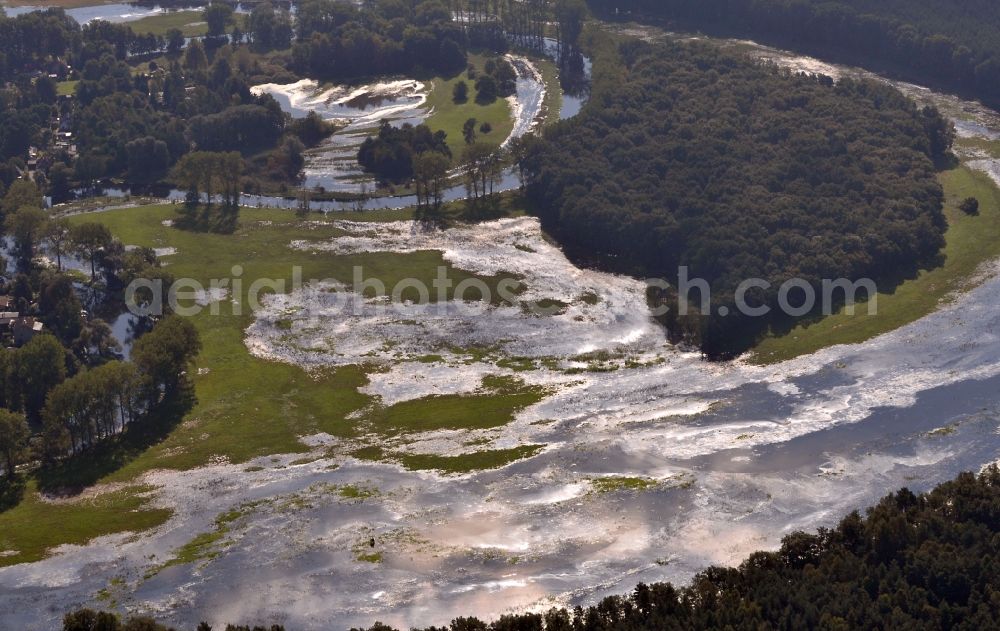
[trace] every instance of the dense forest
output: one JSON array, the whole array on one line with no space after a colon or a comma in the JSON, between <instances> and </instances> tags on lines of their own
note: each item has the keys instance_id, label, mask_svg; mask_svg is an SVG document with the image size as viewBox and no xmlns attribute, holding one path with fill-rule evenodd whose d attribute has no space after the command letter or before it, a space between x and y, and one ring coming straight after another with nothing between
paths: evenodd
<instances>
[{"instance_id":1,"label":"dense forest","mask_svg":"<svg viewBox=\"0 0 1000 631\"><path fill-rule=\"evenodd\" d=\"M622 46L620 68L595 68L594 102L579 117L556 126L524 161L528 196L546 227L573 251L613 258L618 269L668 280L676 289L679 267L687 266L689 277L706 279L711 287L711 312L680 317L672 301L665 322L676 337L699 345L709 357L724 358L742 352L779 320L778 287L788 279L803 278L819 290L822 279L897 278L932 260L943 245L942 191L934 176L934 164L949 148L955 133L935 109L921 109L894 89L880 84L795 75L701 44L649 45L632 43ZM735 292L742 280L761 278L773 284L768 291L753 290L747 295L750 306L772 306L769 317L737 315ZM697 290L689 296L695 309L701 304Z\"/></svg>"},{"instance_id":2,"label":"dense forest","mask_svg":"<svg viewBox=\"0 0 1000 631\"><path fill-rule=\"evenodd\" d=\"M864 516L854 511L832 529L820 528L816 534L800 532L787 535L778 551L753 553L737 568L712 567L698 574L686 588L668 584L638 585L629 595L608 597L594 606L551 610L544 614L506 615L489 624L474 618L460 618L443 627L428 627L426 631L650 631L710 629L939 629L974 630L994 628L1000 616L1000 594L995 583L1000 567L1000 470L993 464L977 476L968 472L920 496L904 489L886 496ZM83 610L65 616L64 631L90 631L98 628L113 631L163 631L167 629L144 617L123 623L112 615ZM394 631L391 627L376 623L368 631ZM280 626L258 626L253 630L280 631ZM250 631L251 627L229 627L227 631ZM212 629L204 623L198 631Z\"/></svg>"},{"instance_id":3,"label":"dense forest","mask_svg":"<svg viewBox=\"0 0 1000 631\"><path fill-rule=\"evenodd\" d=\"M303 73L319 78L340 80L391 74L436 73L450 74L465 68L468 40L465 29L453 20L451 14L444 3L434 0L413 3L391 2L357 4L332 0L307 0L298 5L295 26L297 39L293 47L293 67Z\"/></svg>"},{"instance_id":4,"label":"dense forest","mask_svg":"<svg viewBox=\"0 0 1000 631\"><path fill-rule=\"evenodd\" d=\"M1000 21L1000 3L988 0L587 0L596 13L610 17L657 17L680 20L688 27L725 31L754 37L779 45L869 65L888 66L911 79L973 94L993 105L1000 104L1000 31L995 27Z\"/></svg>"}]
</instances>

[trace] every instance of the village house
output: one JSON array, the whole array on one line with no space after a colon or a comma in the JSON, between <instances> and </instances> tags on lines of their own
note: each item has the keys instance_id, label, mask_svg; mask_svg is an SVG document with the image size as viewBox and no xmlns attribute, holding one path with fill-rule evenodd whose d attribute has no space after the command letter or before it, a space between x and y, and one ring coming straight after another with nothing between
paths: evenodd
<instances>
[{"instance_id":1,"label":"village house","mask_svg":"<svg viewBox=\"0 0 1000 631\"><path fill-rule=\"evenodd\" d=\"M20 312L12 309L13 301L10 296L0 296L0 335L7 342L16 347L20 347L27 343L36 335L44 331L44 325L41 321L29 316L22 316Z\"/></svg>"}]
</instances>

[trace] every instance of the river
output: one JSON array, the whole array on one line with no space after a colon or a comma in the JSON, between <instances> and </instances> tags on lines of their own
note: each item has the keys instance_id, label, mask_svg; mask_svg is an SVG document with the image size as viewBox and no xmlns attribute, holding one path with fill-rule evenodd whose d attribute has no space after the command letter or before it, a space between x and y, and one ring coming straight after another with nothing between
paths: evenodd
<instances>
[{"instance_id":1,"label":"river","mask_svg":"<svg viewBox=\"0 0 1000 631\"><path fill-rule=\"evenodd\" d=\"M451 264L480 274L499 269L524 275L533 292L561 299L588 292L600 299L572 306L567 316L529 322L514 312L491 311L483 320L466 321L459 312L421 313L424 337L386 326L384 316L360 310L355 320L325 329L274 326L274 318L317 303L306 295L279 297L247 333L252 353L279 361L302 363L293 350L332 335L336 362L388 352L396 364L373 375L365 391L391 403L436 393L465 392L482 376L499 369L482 362L421 363L423 339L461 335L520 353L561 356L626 348L637 365L567 376L543 368L517 373L529 382L551 385L553 393L502 428L473 435L495 450L528 443L545 446L539 454L499 470L447 477L386 464L323 456L327 448L350 447L322 434L306 438L319 459L303 464L301 454L261 458L241 466L220 462L193 471L149 473L145 481L158 486L157 503L176 511L170 523L142 537L113 536L65 549L46 561L0 569L0 627L35 629L50 627L69 606L110 606L96 594L110 588L119 607L148 612L189 627L201 620L282 623L290 629L348 628L380 621L401 626L444 624L457 615L495 616L505 612L592 603L605 595L628 592L640 581L685 581L709 564L737 564L752 550L773 548L790 531L834 525L841 516L901 486L920 491L997 459L1000 448L1000 275L997 263L984 266L981 284L924 319L861 344L840 346L776 365L710 364L669 345L658 326L644 315L642 285L631 279L576 268L543 238L534 219L520 218L432 234L414 234L406 223L359 227L343 221L344 237L330 243L291 243L303 252L402 251L412 248L440 249ZM214 517L231 508L263 500L236 524L219 556L197 564L173 566L145 579L145 573L198 533L212 531ZM1000 118L981 105L907 84L896 84L919 100L934 103L953 118L962 135L1000 138ZM840 76L869 73L744 42L722 42L794 69ZM442 432L388 447L420 453L460 452L470 435ZM628 476L654 481L648 490L603 493L594 478ZM362 502L340 500L325 484L367 485L379 489L379 496ZM373 536L384 553L381 563L357 562L354 548ZM997 172L996 162L981 154L964 158L986 172Z\"/></svg>"}]
</instances>

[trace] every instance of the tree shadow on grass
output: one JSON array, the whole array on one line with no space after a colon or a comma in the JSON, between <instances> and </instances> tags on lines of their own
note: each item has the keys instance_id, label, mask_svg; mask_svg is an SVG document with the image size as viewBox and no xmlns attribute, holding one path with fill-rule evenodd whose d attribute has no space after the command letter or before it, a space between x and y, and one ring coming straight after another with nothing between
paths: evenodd
<instances>
[{"instance_id":1,"label":"tree shadow on grass","mask_svg":"<svg viewBox=\"0 0 1000 631\"><path fill-rule=\"evenodd\" d=\"M950 151L945 154L934 159L934 164L935 168L938 172L942 172L952 170L960 166L961 163L959 159L953 152Z\"/></svg>"},{"instance_id":2,"label":"tree shadow on grass","mask_svg":"<svg viewBox=\"0 0 1000 631\"><path fill-rule=\"evenodd\" d=\"M233 234L238 226L239 209L214 205L210 206L204 205L193 207L185 204L178 212L179 218L175 220L173 226L179 229L194 232L222 234Z\"/></svg>"},{"instance_id":3,"label":"tree shadow on grass","mask_svg":"<svg viewBox=\"0 0 1000 631\"><path fill-rule=\"evenodd\" d=\"M874 279L878 294L893 296L903 283L917 279L923 271L930 271L944 266L947 258L943 250L907 268L887 272ZM807 329L812 325L820 322L830 315L839 313L847 304L842 293L838 292L834 297L834 301L828 305L830 312L825 312L822 300L818 301L817 307L810 313L802 317L775 317L770 324L769 335L776 338L786 337L800 326ZM861 291L858 302L854 305L856 313L869 313L870 296ZM877 308L871 314L877 317ZM877 301L872 307L879 307Z\"/></svg>"},{"instance_id":4,"label":"tree shadow on grass","mask_svg":"<svg viewBox=\"0 0 1000 631\"><path fill-rule=\"evenodd\" d=\"M50 495L71 496L78 494L104 477L124 467L149 448L165 439L191 409L196 401L193 386L186 384L174 395L163 400L150 416L130 424L125 432L92 448L52 465L43 467L36 472L39 491Z\"/></svg>"}]
</instances>

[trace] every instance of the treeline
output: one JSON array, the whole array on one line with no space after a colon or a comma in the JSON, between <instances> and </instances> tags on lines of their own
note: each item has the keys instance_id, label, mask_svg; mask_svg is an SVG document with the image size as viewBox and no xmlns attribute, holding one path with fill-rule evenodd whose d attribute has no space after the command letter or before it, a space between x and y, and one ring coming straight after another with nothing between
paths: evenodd
<instances>
[{"instance_id":1,"label":"treeline","mask_svg":"<svg viewBox=\"0 0 1000 631\"><path fill-rule=\"evenodd\" d=\"M577 44L587 13L585 0L425 0L409 3L354 3L337 0L307 0L298 5L296 16L296 40L292 46L292 65L298 72L319 78L342 81L390 74L454 74L466 67L469 46L503 53L512 44L526 48L543 49L547 35L554 35L559 47L559 58L564 66L581 63ZM546 30L551 22L554 32Z\"/></svg>"},{"instance_id":2,"label":"treeline","mask_svg":"<svg viewBox=\"0 0 1000 631\"><path fill-rule=\"evenodd\" d=\"M191 149L217 152L238 151L248 157L249 175L267 180L295 182L299 168L290 173L282 165L299 161L304 147L277 102L269 95L253 96L249 89L249 74L255 72L255 63L247 48L226 45L210 50L195 41L184 52L150 74L133 75L131 65L107 55L86 64L76 91L76 102L69 107L80 155L75 164L75 178L86 186L100 178L122 176L139 191L169 177L171 167Z\"/></svg>"},{"instance_id":3,"label":"treeline","mask_svg":"<svg viewBox=\"0 0 1000 631\"><path fill-rule=\"evenodd\" d=\"M176 631L174 627L161 624L151 617L145 616L131 616L123 620L118 615L108 612L83 609L64 615L62 631ZM227 624L223 631L285 631L285 627L281 625L258 625L252 626ZM196 631L213 631L213 626L203 622L196 627Z\"/></svg>"},{"instance_id":4,"label":"treeline","mask_svg":"<svg viewBox=\"0 0 1000 631\"><path fill-rule=\"evenodd\" d=\"M584 0L446 0L447 7L458 16L472 45L491 49L498 52L505 50L511 44L527 48L542 49L545 45L545 38L553 35L559 47L559 60L563 66L580 53L577 45L587 14L587 8Z\"/></svg>"},{"instance_id":5,"label":"treeline","mask_svg":"<svg viewBox=\"0 0 1000 631\"><path fill-rule=\"evenodd\" d=\"M737 568L712 567L696 575L686 588L665 583L638 586L628 595L607 597L594 606L503 616L489 624L474 618L457 618L446 626L427 627L424 631L674 631L702 629L934 629L977 630L996 628L1000 622L1000 594L994 581L1000 566L1000 470L993 464L978 475L966 473L919 496L906 489L887 495L864 516L855 510L832 529L820 528L816 534L797 532L785 537L778 551L753 553ZM153 629L167 631L146 618L146 627L124 625L112 615L85 610L65 616L64 631ZM396 631L377 622L367 631ZM105 627L93 622L104 615ZM197 630L211 631L204 622ZM280 631L284 627L272 626L269 631ZM251 627L226 627L230 631Z\"/></svg>"},{"instance_id":6,"label":"treeline","mask_svg":"<svg viewBox=\"0 0 1000 631\"><path fill-rule=\"evenodd\" d=\"M238 209L240 192L240 178L244 164L239 152L229 152L225 153L198 151L187 154L179 161L174 170L173 179L187 191L187 203L194 205L200 204L202 191L206 196L206 203L210 205L214 201L216 194L221 193L223 206L233 210Z\"/></svg>"},{"instance_id":7,"label":"treeline","mask_svg":"<svg viewBox=\"0 0 1000 631\"><path fill-rule=\"evenodd\" d=\"M699 291L690 293L692 313L680 316L675 292L657 297L672 306L665 320L673 336L698 345L711 358L731 357L746 349L772 325L785 322L777 303L779 285L792 278L804 279L819 291L822 279L897 279L934 259L944 242L943 192L936 180L933 161L949 150L955 132L935 109L920 109L895 89L872 82L841 81L791 74L700 43L650 46L633 42L622 47L620 67L595 67L594 99L581 115L557 126L522 159L529 197L545 226L573 251L612 260L619 269L668 280L677 289L679 268L686 265L690 278L706 279L711 289L710 311L700 309ZM768 317L741 316L735 298L740 283L753 277L771 282L771 289L748 292L747 305L771 307Z\"/></svg>"},{"instance_id":8,"label":"treeline","mask_svg":"<svg viewBox=\"0 0 1000 631\"><path fill-rule=\"evenodd\" d=\"M428 0L412 3L351 3L334 0L307 0L298 5L296 16L296 40L292 48L292 67L301 73L321 79L344 80L395 74L450 74L465 68L469 43L463 28L454 21L445 3L440 0Z\"/></svg>"},{"instance_id":9,"label":"treeline","mask_svg":"<svg viewBox=\"0 0 1000 631\"><path fill-rule=\"evenodd\" d=\"M754 37L771 43L817 54L832 55L851 62L875 61L889 64L912 79L974 94L993 105L1000 104L1000 22L1000 3L990 0L588 0L595 11L609 17L657 17L681 20L694 27L724 30Z\"/></svg>"},{"instance_id":10,"label":"treeline","mask_svg":"<svg viewBox=\"0 0 1000 631\"><path fill-rule=\"evenodd\" d=\"M0 389L4 394L0 403L0 429L6 430L0 440L0 454L4 454L4 472L8 478L14 478L17 464L36 459L45 467L87 451L122 433L134 424L148 420L164 402L171 403L184 382L184 376L200 349L200 340L192 324L183 318L173 316L162 320L135 342L130 362L111 360L89 366L74 362L56 338L49 334L38 335L22 348L0 352Z\"/></svg>"},{"instance_id":11,"label":"treeline","mask_svg":"<svg viewBox=\"0 0 1000 631\"><path fill-rule=\"evenodd\" d=\"M132 349L131 362L114 361L78 373L53 387L47 395L43 415L40 450L47 462L53 462L91 448L124 431L134 423L146 420L163 400L168 400L175 395L200 348L199 335L190 321L177 317L169 317L155 324L152 330L138 339Z\"/></svg>"}]
</instances>

